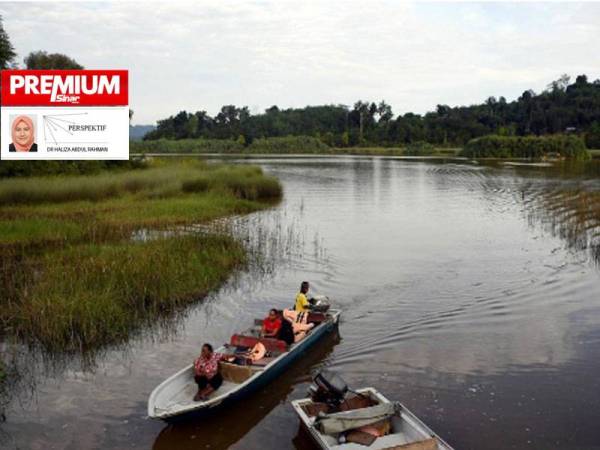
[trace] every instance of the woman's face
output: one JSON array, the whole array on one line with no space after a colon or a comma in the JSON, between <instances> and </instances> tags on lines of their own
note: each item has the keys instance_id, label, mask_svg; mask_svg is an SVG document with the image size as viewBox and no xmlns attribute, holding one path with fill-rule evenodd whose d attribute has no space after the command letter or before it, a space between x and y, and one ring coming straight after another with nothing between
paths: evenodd
<instances>
[{"instance_id":1,"label":"woman's face","mask_svg":"<svg viewBox=\"0 0 600 450\"><path fill-rule=\"evenodd\" d=\"M32 135L33 131L29 125L25 121L20 121L17 125L15 129L16 133L15 132L15 137L18 144L23 145L27 145Z\"/></svg>"},{"instance_id":2,"label":"woman's face","mask_svg":"<svg viewBox=\"0 0 600 450\"><path fill-rule=\"evenodd\" d=\"M204 346L203 346L201 352L202 356L205 358L209 358L212 354L208 347Z\"/></svg>"}]
</instances>

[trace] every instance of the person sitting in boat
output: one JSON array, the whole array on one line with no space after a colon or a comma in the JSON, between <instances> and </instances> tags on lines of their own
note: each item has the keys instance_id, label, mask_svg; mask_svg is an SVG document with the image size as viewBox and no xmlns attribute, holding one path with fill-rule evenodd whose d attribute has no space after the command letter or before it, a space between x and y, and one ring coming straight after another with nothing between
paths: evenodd
<instances>
[{"instance_id":1,"label":"person sitting in boat","mask_svg":"<svg viewBox=\"0 0 600 450\"><path fill-rule=\"evenodd\" d=\"M201 354L194 362L194 367L195 381L198 386L198 391L194 397L194 401L201 401L206 400L209 395L221 386L223 379L219 371L218 364L220 360L228 359L229 355L225 355L213 351L213 347L209 343L205 343L202 347Z\"/></svg>"},{"instance_id":2,"label":"person sitting in boat","mask_svg":"<svg viewBox=\"0 0 600 450\"><path fill-rule=\"evenodd\" d=\"M294 334L294 342L298 342L304 338L309 330L310 330L315 326L314 323L308 323L308 313L285 309L283 312L283 318L291 323Z\"/></svg>"},{"instance_id":3,"label":"person sitting in boat","mask_svg":"<svg viewBox=\"0 0 600 450\"><path fill-rule=\"evenodd\" d=\"M293 327L292 322L284 317L282 310L278 310L278 314L281 321L281 326L277 338L284 341L288 345L292 345L295 341L295 335Z\"/></svg>"},{"instance_id":4,"label":"person sitting in boat","mask_svg":"<svg viewBox=\"0 0 600 450\"><path fill-rule=\"evenodd\" d=\"M271 309L268 316L263 321L262 329L260 333L261 337L273 338L277 337L280 331L282 325L282 321L276 309Z\"/></svg>"},{"instance_id":5,"label":"person sitting in boat","mask_svg":"<svg viewBox=\"0 0 600 450\"><path fill-rule=\"evenodd\" d=\"M309 289L309 282L303 281L300 287L300 292L296 296L294 309L298 312L306 312L311 311L312 307L311 298L310 300L306 297Z\"/></svg>"}]
</instances>

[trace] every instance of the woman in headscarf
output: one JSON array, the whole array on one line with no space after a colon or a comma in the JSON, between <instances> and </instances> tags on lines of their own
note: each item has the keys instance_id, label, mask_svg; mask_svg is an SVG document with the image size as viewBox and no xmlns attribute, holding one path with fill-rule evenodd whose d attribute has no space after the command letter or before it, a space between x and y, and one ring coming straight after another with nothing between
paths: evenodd
<instances>
[{"instance_id":1,"label":"woman in headscarf","mask_svg":"<svg viewBox=\"0 0 600 450\"><path fill-rule=\"evenodd\" d=\"M9 146L9 152L37 152L37 145L34 141L34 127L32 119L28 116L24 115L20 115L13 120L11 130L12 142Z\"/></svg>"}]
</instances>

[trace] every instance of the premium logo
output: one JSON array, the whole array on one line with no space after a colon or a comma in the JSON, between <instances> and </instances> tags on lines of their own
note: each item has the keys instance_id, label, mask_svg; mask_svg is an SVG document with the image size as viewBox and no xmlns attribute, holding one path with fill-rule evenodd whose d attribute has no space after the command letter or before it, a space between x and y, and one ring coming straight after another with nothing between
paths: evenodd
<instances>
[{"instance_id":1,"label":"premium logo","mask_svg":"<svg viewBox=\"0 0 600 450\"><path fill-rule=\"evenodd\" d=\"M128 72L123 70L6 70L1 72L1 111L0 124L1 130L0 155L2 159L128 159L129 135Z\"/></svg>"},{"instance_id":2,"label":"premium logo","mask_svg":"<svg viewBox=\"0 0 600 450\"><path fill-rule=\"evenodd\" d=\"M85 75L17 75L10 76L10 94L14 95L21 92L27 95L50 95L50 102L57 102L78 103L82 93L86 95L105 94L109 95L114 94L118 95L120 92L120 75L93 75L89 76Z\"/></svg>"},{"instance_id":3,"label":"premium logo","mask_svg":"<svg viewBox=\"0 0 600 450\"><path fill-rule=\"evenodd\" d=\"M2 72L2 106L50 106L58 104L66 104L92 106L124 106L128 104L128 72L123 70L105 71L81 70L74 71L52 70L8 70Z\"/></svg>"}]
</instances>

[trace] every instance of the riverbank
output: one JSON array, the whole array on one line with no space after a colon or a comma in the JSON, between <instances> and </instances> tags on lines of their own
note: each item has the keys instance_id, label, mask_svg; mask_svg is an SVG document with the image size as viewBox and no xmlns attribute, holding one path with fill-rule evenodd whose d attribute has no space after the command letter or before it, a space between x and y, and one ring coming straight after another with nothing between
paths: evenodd
<instances>
[{"instance_id":1,"label":"riverbank","mask_svg":"<svg viewBox=\"0 0 600 450\"><path fill-rule=\"evenodd\" d=\"M224 139L191 139L171 140L165 139L130 142L130 154L140 156L149 155L223 154L228 155L340 155L373 156L415 156L454 157L463 156L480 160L491 159L514 160L538 160L549 157L554 159L557 154L568 155L577 159L600 158L600 150L586 150L582 140L576 156L571 149L555 145L559 141L570 140L580 142L577 138L570 136L562 136L515 138L516 141L529 145L536 140L540 141L536 147L517 150L511 147L502 151L486 148L473 151L479 141L492 138L508 140L513 138L488 136L484 139L474 140L469 147L440 147L420 141L400 147L363 146L343 147L332 147L312 136L289 136L256 139L249 146L240 141Z\"/></svg>"},{"instance_id":2,"label":"riverbank","mask_svg":"<svg viewBox=\"0 0 600 450\"><path fill-rule=\"evenodd\" d=\"M365 146L345 147L332 147L325 144L316 138L304 136L258 139L247 146L234 140L196 139L168 140L164 139L149 141L130 141L130 153L139 155L148 154L224 154L237 155L278 154L285 155L298 154L321 155L354 155L377 156L457 156L462 148L435 147L428 145L419 145L403 147L369 147Z\"/></svg>"},{"instance_id":3,"label":"riverbank","mask_svg":"<svg viewBox=\"0 0 600 450\"><path fill-rule=\"evenodd\" d=\"M85 350L124 340L137 328L200 298L218 287L237 268L244 264L246 257L243 246L230 236L201 233L179 235L164 233L154 239L131 239L149 230L171 230L175 227L208 222L225 216L250 213L270 206L282 196L282 189L277 179L265 175L259 167L215 165L197 161L168 162L154 159L148 168L81 176L27 177L0 181L0 321L4 336L15 336L53 351Z\"/></svg>"}]
</instances>

